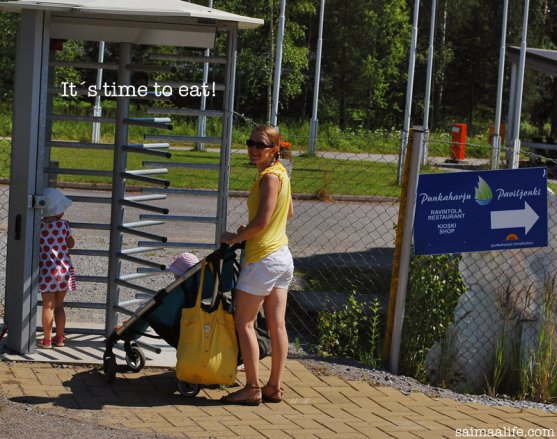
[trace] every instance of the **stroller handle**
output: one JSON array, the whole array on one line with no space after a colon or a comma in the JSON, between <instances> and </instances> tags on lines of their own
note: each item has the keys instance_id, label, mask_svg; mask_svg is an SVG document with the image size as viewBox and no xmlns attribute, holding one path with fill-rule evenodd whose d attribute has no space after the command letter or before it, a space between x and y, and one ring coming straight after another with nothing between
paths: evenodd
<instances>
[{"instance_id":1,"label":"stroller handle","mask_svg":"<svg viewBox=\"0 0 557 439\"><path fill-rule=\"evenodd\" d=\"M242 242L231 245L222 242L218 251L219 255L223 255L226 250L230 248L230 249L234 251L236 250L245 248L245 241L242 241Z\"/></svg>"}]
</instances>

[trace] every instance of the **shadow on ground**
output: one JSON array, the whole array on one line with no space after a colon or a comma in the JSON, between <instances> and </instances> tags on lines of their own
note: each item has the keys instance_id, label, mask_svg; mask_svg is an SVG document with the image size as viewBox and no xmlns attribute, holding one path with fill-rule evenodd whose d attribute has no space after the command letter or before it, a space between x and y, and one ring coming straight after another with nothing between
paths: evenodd
<instances>
[{"instance_id":1,"label":"shadow on ground","mask_svg":"<svg viewBox=\"0 0 557 439\"><path fill-rule=\"evenodd\" d=\"M114 384L107 384L101 369L95 368L90 370L78 373L69 380L63 383L64 387L70 389L69 393L63 393L53 397L31 396L21 396L9 398L14 402L35 405L52 404L57 407L80 410L102 410L104 406L127 407L156 407L172 405L197 406L198 407L223 405L218 399L210 399L202 392L195 397L184 397L178 391L174 371L170 370L152 375L146 375L139 373L118 374Z\"/></svg>"}]
</instances>

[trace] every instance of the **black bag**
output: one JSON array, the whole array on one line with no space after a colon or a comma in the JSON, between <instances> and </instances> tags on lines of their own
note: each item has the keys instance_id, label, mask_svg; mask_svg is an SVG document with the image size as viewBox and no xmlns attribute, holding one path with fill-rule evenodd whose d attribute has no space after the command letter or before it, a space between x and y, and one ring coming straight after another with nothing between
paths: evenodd
<instances>
[{"instance_id":1,"label":"black bag","mask_svg":"<svg viewBox=\"0 0 557 439\"><path fill-rule=\"evenodd\" d=\"M271 343L267 325L265 317L261 309L258 314L254 325L259 347L259 359L262 359L270 355L271 355ZM233 310L234 306L234 302L232 295L224 294L222 298L223 302L223 307L227 310ZM238 354L238 365L243 364L242 356L240 351Z\"/></svg>"},{"instance_id":2,"label":"black bag","mask_svg":"<svg viewBox=\"0 0 557 439\"><path fill-rule=\"evenodd\" d=\"M259 358L261 359L271 355L271 343L267 325L266 320L262 311L259 311L255 324L255 329L257 337L259 348ZM241 353L239 353L239 363L240 365L241 357Z\"/></svg>"}]
</instances>

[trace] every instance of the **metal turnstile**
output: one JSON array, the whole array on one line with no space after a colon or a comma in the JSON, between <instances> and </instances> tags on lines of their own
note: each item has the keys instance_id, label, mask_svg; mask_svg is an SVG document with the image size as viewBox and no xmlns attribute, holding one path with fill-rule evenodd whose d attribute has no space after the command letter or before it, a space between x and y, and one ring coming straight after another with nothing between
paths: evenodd
<instances>
[{"instance_id":1,"label":"metal turnstile","mask_svg":"<svg viewBox=\"0 0 557 439\"><path fill-rule=\"evenodd\" d=\"M29 58L18 55L16 89L8 248L6 308L6 321L8 325L8 348L21 353L32 353L35 347L36 311L37 307L38 233L40 222L39 196L45 188L64 176L85 176L110 178L112 195L68 195L76 203L86 203L90 207L110 205L110 218L102 222L71 222L72 229L95 230L108 234L109 249L85 248L77 246L71 254L77 257L106 259L107 276L86 272L86 263L79 269L77 282L106 285L106 301L67 301L67 307L105 310L104 329L67 328L85 333L110 333L117 323L118 313L131 314L129 308L153 296L156 292L137 281L166 272L166 264L148 258L154 250L172 249L173 253L189 250L209 251L215 249L226 224L232 130L237 23L212 21L205 26L210 31L226 34L226 48L221 57L202 54L207 48L177 50L175 54L160 54L155 43L147 58L138 61L133 50L144 50L149 38L138 47L130 42L112 41L117 50L117 59L104 63L89 60L69 62L57 59L50 41L82 32L81 28L70 25L67 17L56 21L55 13L33 10L23 10L17 54L30 53ZM103 99L116 99L116 108L114 116L93 116L55 111L54 98L64 91L55 81L59 69L106 70L116 75L117 85L137 85L148 75L165 73L165 79L157 84L173 86L200 84L177 74L185 63L196 64L201 71L204 65L221 66L222 74L214 89L219 95L219 109L191 108L166 96L156 95L152 92L142 97L111 97L100 92ZM114 142L70 141L56 137L54 127L59 122L112 124L114 128ZM67 167L51 158L57 149L74 155L90 149L113 153L112 169L89 169L86 162L83 167ZM164 179L160 175L171 174L174 168L190 172L209 171L218 174L218 189L170 188L170 178ZM168 197L182 196L193 197L211 197L215 199L215 215L175 215L163 204ZM188 117L197 119L201 116L220 119L220 135L205 136L162 134ZM180 162L172 160L172 147L196 149L198 142L219 152L218 163ZM169 240L164 232L166 226L176 228L200 223L214 225L212 240ZM130 127L146 128L143 143L130 142ZM135 99L145 104L146 114L138 116L131 109ZM128 157L143 156L140 169L130 169ZM133 300L121 300L122 289L136 291ZM127 211L138 212L137 220L125 221ZM87 88L78 86L75 90L78 95L87 95ZM123 272L123 262L134 265L134 270ZM135 189L142 185L140 194L129 192L132 181ZM123 245L130 238L137 239L135 246ZM195 28L196 33L206 24L197 22ZM156 80L151 77L146 84L151 88ZM164 28L164 19L157 19L157 24ZM23 211L15 208L24 201ZM159 232L148 231L155 226ZM188 46L183 41L176 46ZM87 25L94 25L95 17ZM22 150L20 145L31 146Z\"/></svg>"}]
</instances>

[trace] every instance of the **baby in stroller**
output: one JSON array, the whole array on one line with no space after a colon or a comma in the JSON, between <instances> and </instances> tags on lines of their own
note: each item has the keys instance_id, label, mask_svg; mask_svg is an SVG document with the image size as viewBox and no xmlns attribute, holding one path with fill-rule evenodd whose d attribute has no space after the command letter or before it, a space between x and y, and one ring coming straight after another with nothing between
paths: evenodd
<instances>
[{"instance_id":1,"label":"baby in stroller","mask_svg":"<svg viewBox=\"0 0 557 439\"><path fill-rule=\"evenodd\" d=\"M199 262L199 259L191 253L185 252L173 258L175 259L173 261L168 267L170 271L174 274L175 278L177 278L183 275L192 267Z\"/></svg>"}]
</instances>

